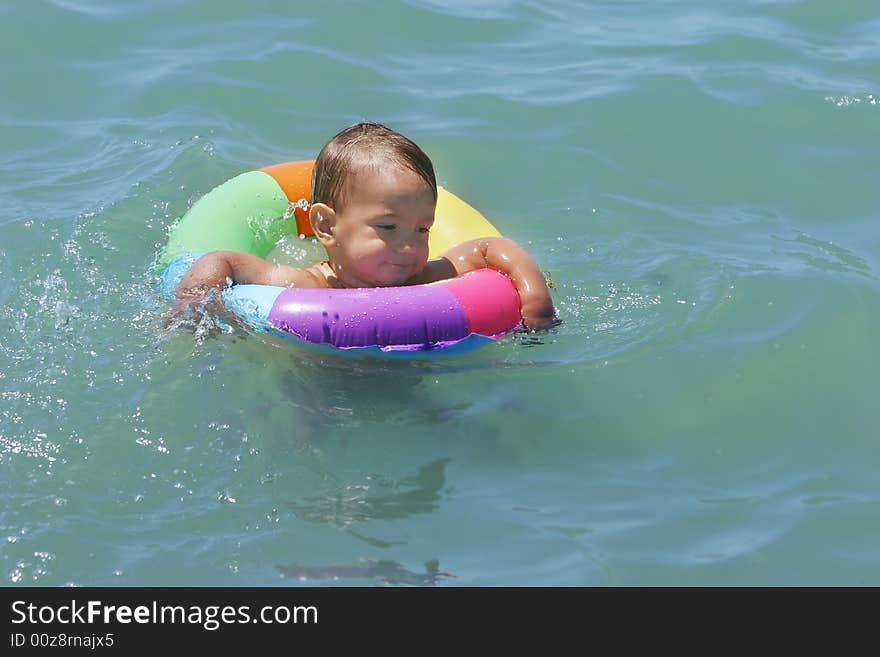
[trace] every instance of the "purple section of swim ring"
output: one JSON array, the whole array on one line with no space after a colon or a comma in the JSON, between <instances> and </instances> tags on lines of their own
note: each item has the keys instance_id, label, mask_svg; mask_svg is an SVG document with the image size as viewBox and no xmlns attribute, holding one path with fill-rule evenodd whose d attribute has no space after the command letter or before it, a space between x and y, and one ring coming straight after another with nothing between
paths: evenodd
<instances>
[{"instance_id":1,"label":"purple section of swim ring","mask_svg":"<svg viewBox=\"0 0 880 657\"><path fill-rule=\"evenodd\" d=\"M393 345L415 345L434 346L438 343L462 339L468 336L468 321L456 297L440 283L420 286L338 290L290 288L283 291L274 303L268 318L272 325L312 343L328 343L340 348Z\"/></svg>"}]
</instances>

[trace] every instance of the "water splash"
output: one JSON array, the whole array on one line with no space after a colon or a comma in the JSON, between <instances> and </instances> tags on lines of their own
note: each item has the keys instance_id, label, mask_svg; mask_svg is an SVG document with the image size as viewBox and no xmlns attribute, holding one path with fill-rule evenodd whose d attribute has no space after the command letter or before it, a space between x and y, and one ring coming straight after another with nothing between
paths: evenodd
<instances>
[{"instance_id":1,"label":"water splash","mask_svg":"<svg viewBox=\"0 0 880 657\"><path fill-rule=\"evenodd\" d=\"M848 107L862 104L867 105L876 106L880 105L880 99L872 94L868 94L864 97L856 96L850 96L846 95L836 96L830 95L825 97L824 100L832 103L839 107Z\"/></svg>"},{"instance_id":2,"label":"water splash","mask_svg":"<svg viewBox=\"0 0 880 657\"><path fill-rule=\"evenodd\" d=\"M281 217L286 220L291 218L295 214L295 210L299 209L305 212L309 212L310 204L306 198L302 198L294 202L293 201L289 202L287 208Z\"/></svg>"}]
</instances>

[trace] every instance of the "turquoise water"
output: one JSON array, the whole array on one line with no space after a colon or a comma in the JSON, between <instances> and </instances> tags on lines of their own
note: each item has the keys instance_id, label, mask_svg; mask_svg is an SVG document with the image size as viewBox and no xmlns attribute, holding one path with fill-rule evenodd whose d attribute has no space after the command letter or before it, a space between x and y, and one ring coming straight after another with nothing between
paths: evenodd
<instances>
[{"instance_id":1,"label":"turquoise water","mask_svg":"<svg viewBox=\"0 0 880 657\"><path fill-rule=\"evenodd\" d=\"M603 585L880 584L880 447L877 426L880 232L877 227L880 118L880 9L875 1L440 1L296 3L58 0L0 7L0 193L0 576L5 585ZM311 157L340 128L363 117L384 122L417 140L435 161L439 180L527 248L551 275L563 324L546 335L518 335L464 357L428 363L351 361L301 352L249 333L166 328L151 264L174 218L217 183L267 163ZM273 257L303 263L318 255L313 244L283 243Z\"/></svg>"}]
</instances>

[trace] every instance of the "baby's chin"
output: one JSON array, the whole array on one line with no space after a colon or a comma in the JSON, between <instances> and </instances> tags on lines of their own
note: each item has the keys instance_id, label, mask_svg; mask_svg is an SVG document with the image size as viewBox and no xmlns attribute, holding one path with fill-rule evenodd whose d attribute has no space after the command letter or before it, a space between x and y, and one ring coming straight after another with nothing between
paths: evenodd
<instances>
[{"instance_id":1,"label":"baby's chin","mask_svg":"<svg viewBox=\"0 0 880 657\"><path fill-rule=\"evenodd\" d=\"M355 288L397 287L407 285L407 283L413 276L412 272L404 275L387 275L366 277L351 281L342 280L344 287Z\"/></svg>"},{"instance_id":2,"label":"baby's chin","mask_svg":"<svg viewBox=\"0 0 880 657\"><path fill-rule=\"evenodd\" d=\"M406 265L397 265L386 263L369 271L350 271L351 276L346 276L343 271L337 270L339 280L343 287L355 288L390 287L404 286L408 285L410 280L424 269L424 265L418 266L412 264Z\"/></svg>"},{"instance_id":3,"label":"baby's chin","mask_svg":"<svg viewBox=\"0 0 880 657\"><path fill-rule=\"evenodd\" d=\"M386 287L401 286L406 285L408 281L423 269L412 266L399 266L389 265L379 278L378 286Z\"/></svg>"}]
</instances>

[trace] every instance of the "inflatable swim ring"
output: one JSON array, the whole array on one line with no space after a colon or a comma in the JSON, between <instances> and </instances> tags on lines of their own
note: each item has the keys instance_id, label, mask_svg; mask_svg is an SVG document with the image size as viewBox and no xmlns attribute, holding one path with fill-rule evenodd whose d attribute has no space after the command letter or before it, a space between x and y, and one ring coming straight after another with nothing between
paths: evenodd
<instances>
[{"instance_id":1,"label":"inflatable swim ring","mask_svg":"<svg viewBox=\"0 0 880 657\"><path fill-rule=\"evenodd\" d=\"M425 285L398 287L351 289L311 289L239 284L222 291L222 303L252 328L302 343L330 345L337 349L411 353L415 351L462 351L496 339L520 325L520 298L510 279L493 269L482 269L451 279ZM249 252L265 259L281 237L292 234L313 235L302 200L309 201L312 160L272 165L234 177L200 198L172 229L157 262L163 293L172 299L177 284L195 260L205 252L225 249ZM471 206L440 187L434 225L429 236L429 257L434 259L453 246L469 239L501 235L490 222Z\"/></svg>"}]
</instances>

